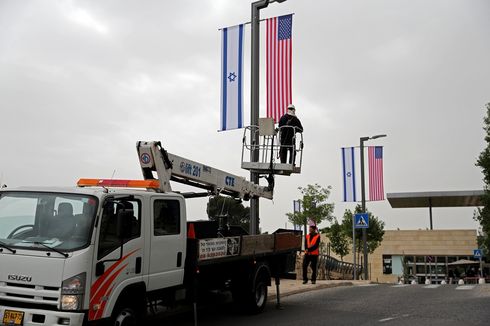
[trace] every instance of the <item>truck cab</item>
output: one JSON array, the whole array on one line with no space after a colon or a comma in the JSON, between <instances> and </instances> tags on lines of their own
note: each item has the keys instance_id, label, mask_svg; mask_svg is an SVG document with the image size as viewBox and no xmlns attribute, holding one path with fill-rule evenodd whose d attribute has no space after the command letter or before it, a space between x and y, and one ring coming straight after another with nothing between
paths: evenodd
<instances>
[{"instance_id":1,"label":"truck cab","mask_svg":"<svg viewBox=\"0 0 490 326\"><path fill-rule=\"evenodd\" d=\"M1 189L0 194L0 322L9 325L81 325L86 322L110 318L117 319L120 314L138 314L138 309L146 310L146 302L136 305L133 311L128 311L126 301L138 296L145 297L145 293L180 286L183 282L186 251L186 216L184 199L180 194L133 190L109 190L105 188L82 188L44 189L23 188L19 189Z\"/></svg>"}]
</instances>

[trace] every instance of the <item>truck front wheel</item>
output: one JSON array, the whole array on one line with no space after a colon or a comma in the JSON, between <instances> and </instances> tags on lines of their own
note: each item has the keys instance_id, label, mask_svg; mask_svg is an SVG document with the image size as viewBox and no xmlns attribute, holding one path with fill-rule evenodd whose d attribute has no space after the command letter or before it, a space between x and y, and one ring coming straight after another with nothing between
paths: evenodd
<instances>
[{"instance_id":1,"label":"truck front wheel","mask_svg":"<svg viewBox=\"0 0 490 326\"><path fill-rule=\"evenodd\" d=\"M147 308L146 303L145 289L144 284L138 283L129 286L124 289L119 296L112 313L112 317L110 319L110 326L131 326L142 325L145 317Z\"/></svg>"},{"instance_id":2,"label":"truck front wheel","mask_svg":"<svg viewBox=\"0 0 490 326\"><path fill-rule=\"evenodd\" d=\"M138 324L136 315L133 309L129 308L125 308L118 310L118 311L114 316L112 325L115 326L135 326Z\"/></svg>"}]
</instances>

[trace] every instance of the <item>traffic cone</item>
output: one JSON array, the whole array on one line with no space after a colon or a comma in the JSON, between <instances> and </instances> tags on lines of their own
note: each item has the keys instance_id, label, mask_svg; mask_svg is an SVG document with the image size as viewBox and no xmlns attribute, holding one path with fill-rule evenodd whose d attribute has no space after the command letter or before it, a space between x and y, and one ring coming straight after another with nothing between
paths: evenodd
<instances>
[{"instance_id":1,"label":"traffic cone","mask_svg":"<svg viewBox=\"0 0 490 326\"><path fill-rule=\"evenodd\" d=\"M193 223L189 223L188 227L188 231L187 236L189 239L194 239L196 238L195 234L194 225Z\"/></svg>"}]
</instances>

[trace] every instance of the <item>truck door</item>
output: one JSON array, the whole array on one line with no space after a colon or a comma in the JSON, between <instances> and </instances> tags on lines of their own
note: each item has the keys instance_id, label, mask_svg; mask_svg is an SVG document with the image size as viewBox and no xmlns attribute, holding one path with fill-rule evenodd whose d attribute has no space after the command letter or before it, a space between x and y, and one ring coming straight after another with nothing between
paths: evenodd
<instances>
[{"instance_id":1,"label":"truck door","mask_svg":"<svg viewBox=\"0 0 490 326\"><path fill-rule=\"evenodd\" d=\"M151 200L152 217L151 220L151 241L148 291L170 287L183 284L186 247L185 203L181 197L163 196L153 196Z\"/></svg>"},{"instance_id":2,"label":"truck door","mask_svg":"<svg viewBox=\"0 0 490 326\"><path fill-rule=\"evenodd\" d=\"M114 305L113 298L117 298L123 287L131 283L143 282L143 267L144 243L142 227L142 199L134 195L133 197L124 199L116 199L112 198L106 199L98 225L99 233L97 239L97 250L94 259L95 260L90 291L90 303L89 320L95 320L106 317L111 313L112 306ZM131 229L130 236L123 240L123 251L121 254L121 239L117 233L117 215L120 210L132 210L133 215L128 225Z\"/></svg>"}]
</instances>

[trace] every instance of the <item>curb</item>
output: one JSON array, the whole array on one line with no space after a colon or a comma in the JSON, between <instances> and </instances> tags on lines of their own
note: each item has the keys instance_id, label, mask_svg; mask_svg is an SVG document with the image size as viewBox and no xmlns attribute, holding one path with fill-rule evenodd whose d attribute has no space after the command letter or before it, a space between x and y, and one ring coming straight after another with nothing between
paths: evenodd
<instances>
[{"instance_id":1,"label":"curb","mask_svg":"<svg viewBox=\"0 0 490 326\"><path fill-rule=\"evenodd\" d=\"M318 284L317 283L315 287L306 287L299 289L292 290L287 292L281 292L280 298L284 298L293 295L303 293L329 288L332 288L346 286L352 286L355 284L351 282L340 282L338 283L322 284ZM272 299L276 298L276 294L269 294L267 299ZM274 284L271 286L275 286Z\"/></svg>"}]
</instances>

